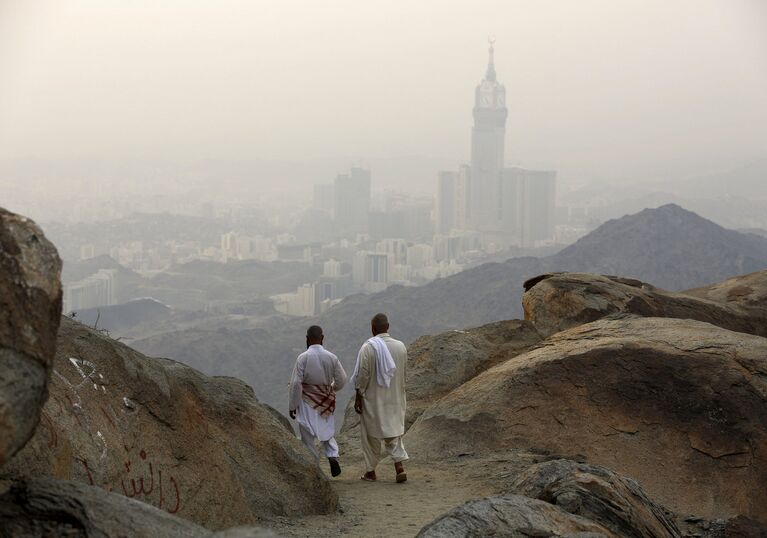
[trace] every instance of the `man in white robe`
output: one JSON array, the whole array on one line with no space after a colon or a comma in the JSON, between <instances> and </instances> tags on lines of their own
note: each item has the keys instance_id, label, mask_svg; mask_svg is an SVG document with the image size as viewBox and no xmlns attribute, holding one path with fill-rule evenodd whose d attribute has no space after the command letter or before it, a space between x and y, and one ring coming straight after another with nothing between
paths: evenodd
<instances>
[{"instance_id":1,"label":"man in white robe","mask_svg":"<svg viewBox=\"0 0 767 538\"><path fill-rule=\"evenodd\" d=\"M360 414L362 450L366 466L366 473L360 478L370 481L376 481L376 466L384 456L381 449L383 444L387 455L391 457L394 463L397 483L405 482L407 478L403 462L409 459L402 440L405 431L407 350L405 345L388 334L389 324L387 317L383 314L378 314L370 321L373 337L364 343L360 350L353 378L356 391L355 402L355 411Z\"/></svg>"},{"instance_id":2,"label":"man in white robe","mask_svg":"<svg viewBox=\"0 0 767 538\"><path fill-rule=\"evenodd\" d=\"M328 458L332 476L338 476L341 472L338 446L334 438L335 432L335 424L334 417L336 394L346 383L347 376L338 358L323 347L324 336L320 326L310 326L306 334L307 351L298 356L291 380L289 411L291 419L297 420L302 441L318 461L319 454L314 441L319 440L324 455Z\"/></svg>"}]
</instances>

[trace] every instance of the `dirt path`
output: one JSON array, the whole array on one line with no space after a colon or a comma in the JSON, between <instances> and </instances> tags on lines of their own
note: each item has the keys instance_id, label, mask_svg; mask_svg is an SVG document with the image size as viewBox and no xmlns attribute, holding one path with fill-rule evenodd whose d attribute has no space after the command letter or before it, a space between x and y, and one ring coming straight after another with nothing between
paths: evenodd
<instances>
[{"instance_id":1,"label":"dirt path","mask_svg":"<svg viewBox=\"0 0 767 538\"><path fill-rule=\"evenodd\" d=\"M408 481L403 484L395 484L393 465L384 461L378 468L378 482L372 483L359 480L363 467L361 457L353 453L342 457L343 471L339 477L331 480L339 496L339 512L331 515L296 518L279 518L266 524L280 534L286 536L345 536L352 537L393 536L413 537L425 525L444 513L468 500L498 493L505 490L515 475L536 460L532 454L507 452L478 458L471 456L450 459L428 465L413 458L406 466Z\"/></svg>"},{"instance_id":2,"label":"dirt path","mask_svg":"<svg viewBox=\"0 0 767 538\"><path fill-rule=\"evenodd\" d=\"M324 516L313 516L291 519L282 517L271 525L278 533L288 536L329 536L340 535L352 537L391 536L414 536L421 528L439 515L472 498L479 497L493 493L477 482L464 480L453 471L442 466L429 468L417 465L407 466L408 482L401 484L395 484L393 465L382 465L378 471L378 481L374 483L359 480L362 464L346 465L341 476L332 480L339 497L340 513Z\"/></svg>"}]
</instances>

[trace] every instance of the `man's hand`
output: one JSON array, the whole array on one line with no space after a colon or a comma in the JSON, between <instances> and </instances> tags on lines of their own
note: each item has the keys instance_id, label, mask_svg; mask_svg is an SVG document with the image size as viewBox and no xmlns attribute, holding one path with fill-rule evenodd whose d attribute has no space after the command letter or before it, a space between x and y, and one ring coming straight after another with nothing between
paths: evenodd
<instances>
[{"instance_id":1,"label":"man's hand","mask_svg":"<svg viewBox=\"0 0 767 538\"><path fill-rule=\"evenodd\" d=\"M363 401L362 396L358 391L355 398L354 409L357 414L361 414L363 410Z\"/></svg>"},{"instance_id":2,"label":"man's hand","mask_svg":"<svg viewBox=\"0 0 767 538\"><path fill-rule=\"evenodd\" d=\"M296 416L296 410L290 410L289 413L290 418L294 420L295 420Z\"/></svg>"}]
</instances>

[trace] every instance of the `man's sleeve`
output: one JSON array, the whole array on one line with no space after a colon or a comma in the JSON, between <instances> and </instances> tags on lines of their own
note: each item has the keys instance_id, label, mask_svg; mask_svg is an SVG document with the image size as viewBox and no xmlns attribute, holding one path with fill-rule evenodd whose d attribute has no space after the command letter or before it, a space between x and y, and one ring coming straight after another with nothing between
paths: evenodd
<instances>
[{"instance_id":1,"label":"man's sleeve","mask_svg":"<svg viewBox=\"0 0 767 538\"><path fill-rule=\"evenodd\" d=\"M299 356L296 362L291 381L290 386L289 411L295 411L300 403L302 396L302 386L304 373L305 363L302 359L303 357Z\"/></svg>"},{"instance_id":2,"label":"man's sleeve","mask_svg":"<svg viewBox=\"0 0 767 538\"><path fill-rule=\"evenodd\" d=\"M345 385L347 381L347 375L339 359L334 355L334 375L333 373L334 381L334 390L338 391L342 389Z\"/></svg>"},{"instance_id":3,"label":"man's sleeve","mask_svg":"<svg viewBox=\"0 0 767 538\"><path fill-rule=\"evenodd\" d=\"M365 343L360 350L360 365L355 382L355 389L359 390L363 395L369 383L371 371L371 364L370 355L371 347Z\"/></svg>"}]
</instances>

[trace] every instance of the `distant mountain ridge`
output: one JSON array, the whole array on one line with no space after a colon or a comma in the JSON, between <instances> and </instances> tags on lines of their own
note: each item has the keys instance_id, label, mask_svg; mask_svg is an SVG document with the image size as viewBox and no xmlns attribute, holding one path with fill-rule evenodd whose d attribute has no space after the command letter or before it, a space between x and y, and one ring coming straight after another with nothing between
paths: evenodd
<instances>
[{"instance_id":1,"label":"distant mountain ridge","mask_svg":"<svg viewBox=\"0 0 767 538\"><path fill-rule=\"evenodd\" d=\"M545 258L513 258L501 263L486 264L420 287L393 286L375 295L350 297L318 317L270 321L259 330L215 330L193 329L163 334L135 342L134 347L148 354L172 357L214 375L235 375L251 383L260 399L285 412L285 386L296 355L303 350L306 326L316 323L322 326L326 335L326 345L339 356L347 368L352 369L359 345L369 336L368 320L379 311L389 314L394 336L408 343L423 335L481 325L495 321L522 317L521 298L524 280L545 272L572 271L620 275L636 278L673 291L703 286L726 278L767 268L767 238L728 230L676 205L671 204L609 221L564 250Z\"/></svg>"},{"instance_id":2,"label":"distant mountain ridge","mask_svg":"<svg viewBox=\"0 0 767 538\"><path fill-rule=\"evenodd\" d=\"M767 262L767 239L751 234L746 234L724 228L674 204L668 204L655 209L646 209L636 214L608 221L592 232L547 260L555 271L579 271L612 274L638 278L670 291L677 291L725 279L732 276L762 270Z\"/></svg>"}]
</instances>

